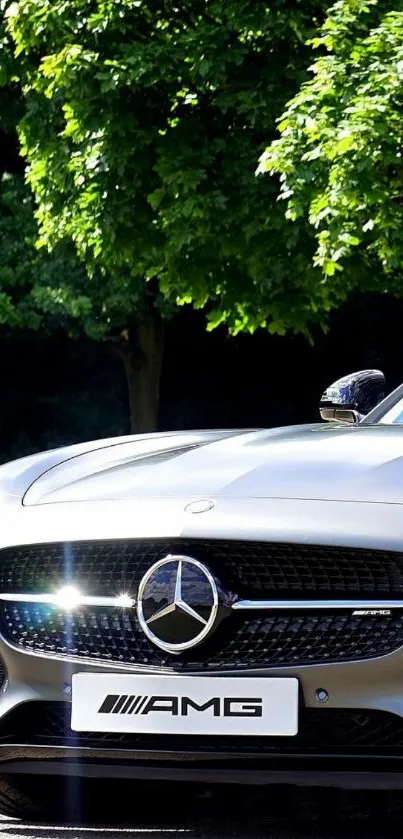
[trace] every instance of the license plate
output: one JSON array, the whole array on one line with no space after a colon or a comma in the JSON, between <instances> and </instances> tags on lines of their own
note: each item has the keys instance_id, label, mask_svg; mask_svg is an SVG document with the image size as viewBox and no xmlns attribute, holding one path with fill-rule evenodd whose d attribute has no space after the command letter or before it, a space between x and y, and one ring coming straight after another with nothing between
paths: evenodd
<instances>
[{"instance_id":1,"label":"license plate","mask_svg":"<svg viewBox=\"0 0 403 839\"><path fill-rule=\"evenodd\" d=\"M72 676L72 712L71 727L73 731L207 735L269 735L294 736L298 729L298 681L294 678L253 678L153 675L124 675L79 673Z\"/></svg>"}]
</instances>

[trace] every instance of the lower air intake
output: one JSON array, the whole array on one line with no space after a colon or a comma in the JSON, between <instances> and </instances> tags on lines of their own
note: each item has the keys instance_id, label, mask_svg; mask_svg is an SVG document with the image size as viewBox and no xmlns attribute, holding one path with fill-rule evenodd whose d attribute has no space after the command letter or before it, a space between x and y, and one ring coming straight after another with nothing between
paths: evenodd
<instances>
[{"instance_id":1,"label":"lower air intake","mask_svg":"<svg viewBox=\"0 0 403 839\"><path fill-rule=\"evenodd\" d=\"M370 710L330 709L301 709L299 717L299 731L295 737L225 737L96 733L73 733L70 727L71 705L67 703L32 702L23 705L6 715L0 722L0 746L8 743L89 747L103 749L128 749L136 751L231 754L247 753L261 756L277 754L290 755L303 755L398 756L403 757L403 719L387 712Z\"/></svg>"}]
</instances>

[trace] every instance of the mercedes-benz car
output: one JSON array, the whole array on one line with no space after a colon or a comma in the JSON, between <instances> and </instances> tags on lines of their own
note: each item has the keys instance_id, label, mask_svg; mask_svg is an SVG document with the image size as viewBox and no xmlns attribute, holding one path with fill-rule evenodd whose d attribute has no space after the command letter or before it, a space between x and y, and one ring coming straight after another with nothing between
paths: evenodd
<instances>
[{"instance_id":1,"label":"mercedes-benz car","mask_svg":"<svg viewBox=\"0 0 403 839\"><path fill-rule=\"evenodd\" d=\"M80 444L24 458L0 467L1 544L0 549L0 811L19 816L51 805L44 776L119 777L354 786L403 787L403 386L384 398L384 376L378 371L360 371L328 387L319 405L322 418L333 422L273 429L192 431L146 434Z\"/></svg>"}]
</instances>

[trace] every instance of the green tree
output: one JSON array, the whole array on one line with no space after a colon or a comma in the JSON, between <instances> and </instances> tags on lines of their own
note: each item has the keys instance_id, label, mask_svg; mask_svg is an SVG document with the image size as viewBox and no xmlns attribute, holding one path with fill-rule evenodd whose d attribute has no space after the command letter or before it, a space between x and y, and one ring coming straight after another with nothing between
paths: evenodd
<instances>
[{"instance_id":1,"label":"green tree","mask_svg":"<svg viewBox=\"0 0 403 839\"><path fill-rule=\"evenodd\" d=\"M313 45L319 52L311 77L289 103L279 123L281 137L270 144L261 159L259 170L281 175L280 197L286 201L286 216L295 223L296 239L310 231L315 250L313 261L317 269L317 281L327 292L331 306L346 297L354 287L364 290L382 290L403 293L403 4L400 0L341 0L333 5Z\"/></svg>"},{"instance_id":2,"label":"green tree","mask_svg":"<svg viewBox=\"0 0 403 839\"><path fill-rule=\"evenodd\" d=\"M11 328L26 331L48 331L67 329L72 335L77 334L91 307L91 301L85 293L86 279L85 269L77 262L73 249L62 243L51 254L36 249L37 226L35 221L33 200L21 174L5 172L0 185L0 241L1 253L0 276L0 327L4 336Z\"/></svg>"},{"instance_id":3,"label":"green tree","mask_svg":"<svg viewBox=\"0 0 403 839\"><path fill-rule=\"evenodd\" d=\"M22 84L25 110L19 125L22 149L28 163L28 179L36 198L41 245L52 250L58 242L72 242L89 272L85 290L89 303L83 323L88 334L113 341L125 361L134 430L155 429L157 420L164 319L171 316L177 305L189 304L206 310L210 329L224 322L232 332L266 327L276 332L305 329L308 321L320 318L326 301L306 253L311 246L307 235L301 255L294 247L295 232L276 202L276 185L268 179L255 177L256 160L269 136L274 136L276 120L286 102L304 80L310 49L305 46L329 4L326 0L260 3L250 0L183 0L177 4L158 0L20 0L7 8L8 33L12 36L14 56L5 48L14 78ZM71 299L73 291L60 280L60 288L49 288L48 298Z\"/></svg>"},{"instance_id":4,"label":"green tree","mask_svg":"<svg viewBox=\"0 0 403 839\"><path fill-rule=\"evenodd\" d=\"M37 331L50 333L62 329L77 334L92 302L85 296L86 274L84 266L79 263L71 243L58 243L52 253L36 248L38 226L35 219L35 206L32 192L24 181L24 161L19 152L17 125L24 109L20 90L16 84L10 83L0 87L0 333L1 337L8 337L15 329L23 335ZM12 75L12 56L9 50L3 49L0 83L9 80ZM0 20L0 42L6 47L7 37L4 31L4 19ZM65 283L70 292L64 295L61 283Z\"/></svg>"}]
</instances>

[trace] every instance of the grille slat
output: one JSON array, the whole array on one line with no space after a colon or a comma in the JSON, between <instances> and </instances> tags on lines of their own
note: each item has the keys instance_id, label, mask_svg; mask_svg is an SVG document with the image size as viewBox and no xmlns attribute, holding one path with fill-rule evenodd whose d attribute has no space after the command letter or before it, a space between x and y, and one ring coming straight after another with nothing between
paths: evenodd
<instances>
[{"instance_id":1,"label":"grille slat","mask_svg":"<svg viewBox=\"0 0 403 839\"><path fill-rule=\"evenodd\" d=\"M5 549L0 552L0 590L16 593L50 593L71 582L85 594L111 596L126 592L135 596L141 578L153 563L170 553L186 553L204 562L218 578L224 589L241 597L279 599L291 596L298 599L332 597L403 597L403 553L310 546L195 540L116 540L27 546ZM158 667L180 672L298 665L361 660L388 654L403 645L403 616L396 614L381 616L358 616L336 613L313 613L237 612L225 618L203 645L174 657L158 649L148 641L139 626L135 610L107 607L82 607L77 613L67 614L50 605L2 601L0 608L1 630L10 641L24 649L48 654Z\"/></svg>"}]
</instances>

